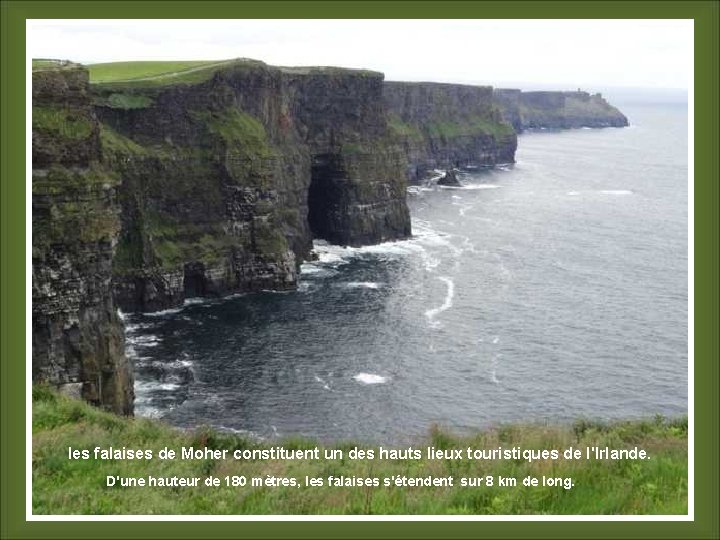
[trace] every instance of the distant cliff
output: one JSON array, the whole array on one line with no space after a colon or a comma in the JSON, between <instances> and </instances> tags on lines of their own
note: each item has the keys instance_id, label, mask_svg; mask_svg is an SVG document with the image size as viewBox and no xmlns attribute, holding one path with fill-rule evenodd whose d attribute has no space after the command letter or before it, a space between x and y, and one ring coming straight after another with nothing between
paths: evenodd
<instances>
[{"instance_id":1,"label":"distant cliff","mask_svg":"<svg viewBox=\"0 0 720 540\"><path fill-rule=\"evenodd\" d=\"M495 89L493 93L494 100L501 112L504 119L512 124L518 133L526 129L563 129L587 127L595 128L608 127L623 127L628 125L628 120L617 108L611 105L599 94L591 94L581 91L560 92L556 91L543 91L525 92L515 89Z\"/></svg>"},{"instance_id":2,"label":"distant cliff","mask_svg":"<svg viewBox=\"0 0 720 540\"><path fill-rule=\"evenodd\" d=\"M502 118L494 103L492 87L486 87L450 84L429 83L387 82L384 86L384 103L387 110L389 124L395 135L402 143L407 160L407 177L412 182L418 182L432 169L451 169L456 167L483 166L514 162L517 138L512 126Z\"/></svg>"},{"instance_id":3,"label":"distant cliff","mask_svg":"<svg viewBox=\"0 0 720 540\"><path fill-rule=\"evenodd\" d=\"M73 65L49 65L45 69L33 72L32 166L32 381L52 383L65 391L120 414L131 414L133 407L133 373L124 355L123 327L117 313L111 287L112 259L120 228L116 194L120 178L101 164L100 127L93 110L86 69Z\"/></svg>"}]
</instances>

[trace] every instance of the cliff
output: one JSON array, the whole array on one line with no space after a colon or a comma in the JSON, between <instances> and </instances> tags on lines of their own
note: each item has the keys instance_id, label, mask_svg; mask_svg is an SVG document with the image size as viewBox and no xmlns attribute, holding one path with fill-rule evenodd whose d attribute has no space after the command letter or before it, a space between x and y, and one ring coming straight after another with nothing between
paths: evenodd
<instances>
[{"instance_id":1,"label":"cliff","mask_svg":"<svg viewBox=\"0 0 720 540\"><path fill-rule=\"evenodd\" d=\"M517 137L511 125L503 120L494 102L492 87L434 83L385 82L383 97L388 116L388 121L394 134L401 142L408 161L406 172L409 181L417 183L431 170L494 165L513 162L517 143Z\"/></svg>"},{"instance_id":2,"label":"cliff","mask_svg":"<svg viewBox=\"0 0 720 540\"><path fill-rule=\"evenodd\" d=\"M94 85L96 111L102 122L102 145L105 163L122 177L122 230L114 267L116 298L123 309L149 311L180 305L188 297L250 291L293 289L297 284L297 266L308 255L314 237L345 245L364 245L410 236L410 219L405 199L404 158L401 147L392 140L382 106L382 73L332 68L279 68L252 61L238 60L194 74L191 81L179 81L174 77Z\"/></svg>"},{"instance_id":3,"label":"cliff","mask_svg":"<svg viewBox=\"0 0 720 540\"><path fill-rule=\"evenodd\" d=\"M125 414L133 412L132 371L124 355L122 323L116 306L126 311L154 311L180 306L189 297L296 288L300 263L310 255L313 238L353 247L404 238L412 234L406 198L406 179L419 180L429 170L513 162L516 134L495 107L491 88L425 83L384 83L381 72L333 68L282 68L247 59L211 63L193 62L178 71L168 71L168 63L136 62L89 67L98 81L90 86L86 67L46 60L33 66L33 380L50 383L103 407Z\"/></svg>"},{"instance_id":4,"label":"cliff","mask_svg":"<svg viewBox=\"0 0 720 540\"><path fill-rule=\"evenodd\" d=\"M518 133L526 129L564 129L586 127L596 128L607 127L623 127L628 125L628 120L617 108L611 105L599 94L591 94L581 91L560 92L556 91L543 91L525 92L515 89L495 89L493 93L494 100L506 121L511 123Z\"/></svg>"},{"instance_id":5,"label":"cliff","mask_svg":"<svg viewBox=\"0 0 720 540\"><path fill-rule=\"evenodd\" d=\"M116 196L118 177L101 164L100 127L93 110L86 69L75 65L49 64L33 72L32 175L32 374L34 382L48 382L68 393L120 414L131 414L133 405L133 373L124 355L123 327L113 299L111 284L113 250L119 233L118 206Z\"/></svg>"}]
</instances>

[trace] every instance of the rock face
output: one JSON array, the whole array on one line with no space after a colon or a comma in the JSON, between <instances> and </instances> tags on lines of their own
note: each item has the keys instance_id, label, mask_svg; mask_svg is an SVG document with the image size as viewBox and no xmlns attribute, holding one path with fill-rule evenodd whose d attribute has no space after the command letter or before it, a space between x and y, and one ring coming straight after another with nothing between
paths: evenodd
<instances>
[{"instance_id":1,"label":"rock face","mask_svg":"<svg viewBox=\"0 0 720 540\"><path fill-rule=\"evenodd\" d=\"M123 327L113 299L111 283L112 257L119 230L119 206L115 195L119 178L100 164L99 124L94 114L86 70L78 66L67 65L33 72L33 115L32 134L33 156L32 187L32 329L33 382L49 382L64 391L120 414L132 414L134 396L132 371L124 355Z\"/></svg>"},{"instance_id":2,"label":"rock face","mask_svg":"<svg viewBox=\"0 0 720 540\"><path fill-rule=\"evenodd\" d=\"M207 80L191 84L155 85L103 85L95 87L97 115L102 119L102 145L105 163L122 177L122 232L114 267L117 300L124 310L153 311L179 305L188 297L248 291L293 289L296 285L298 264L308 256L314 237L345 245L361 245L408 237L411 232L405 190L403 149L391 138L382 104L382 73L331 68L297 69L271 67L259 62L237 61L214 72Z\"/></svg>"},{"instance_id":3,"label":"rock face","mask_svg":"<svg viewBox=\"0 0 720 540\"><path fill-rule=\"evenodd\" d=\"M433 169L446 169L483 166L514 162L517 138L512 126L503 120L493 100L493 87L487 87L434 83L385 82L383 99L388 113L388 121L394 134L401 142L408 160L406 172L409 182L418 183Z\"/></svg>"},{"instance_id":4,"label":"rock face","mask_svg":"<svg viewBox=\"0 0 720 540\"><path fill-rule=\"evenodd\" d=\"M453 187L459 187L462 185L457 177L456 171L452 169L447 171L437 180L437 184L439 185Z\"/></svg>"},{"instance_id":5,"label":"rock face","mask_svg":"<svg viewBox=\"0 0 720 540\"><path fill-rule=\"evenodd\" d=\"M596 128L605 127L623 127L628 125L628 120L619 110L611 105L599 94L591 94L581 91L560 92L550 91L523 92L516 89L494 89L494 99L501 111L504 119L512 124L518 133L526 129L564 129L586 127Z\"/></svg>"}]
</instances>

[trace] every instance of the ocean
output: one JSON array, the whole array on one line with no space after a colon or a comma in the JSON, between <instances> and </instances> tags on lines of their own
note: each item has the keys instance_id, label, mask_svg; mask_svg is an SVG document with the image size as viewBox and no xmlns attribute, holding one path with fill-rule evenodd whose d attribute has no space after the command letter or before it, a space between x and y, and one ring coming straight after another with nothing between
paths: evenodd
<instances>
[{"instance_id":1,"label":"ocean","mask_svg":"<svg viewBox=\"0 0 720 540\"><path fill-rule=\"evenodd\" d=\"M136 415L158 417L177 427L212 426L265 439L293 436L390 444L418 441L434 424L461 433L507 423L562 423L582 419L624 419L684 415L688 409L688 165L686 104L616 103L630 119L631 127L529 132L519 136L516 164L461 174L463 188L410 188L408 195L414 238L365 248L343 248L316 241L319 260L303 264L298 291L188 300L183 308L154 314L125 314L127 351L136 368Z\"/></svg>"}]
</instances>

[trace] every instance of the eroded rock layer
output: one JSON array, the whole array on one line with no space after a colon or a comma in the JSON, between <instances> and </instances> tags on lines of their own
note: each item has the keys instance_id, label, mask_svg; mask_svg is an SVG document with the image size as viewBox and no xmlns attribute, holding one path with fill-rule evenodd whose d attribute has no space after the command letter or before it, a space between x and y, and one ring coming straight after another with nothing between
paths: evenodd
<instances>
[{"instance_id":1,"label":"eroded rock layer","mask_svg":"<svg viewBox=\"0 0 720 540\"><path fill-rule=\"evenodd\" d=\"M489 87L434 83L385 82L384 101L387 111L389 124L394 134L401 142L408 161L406 172L409 182L418 183L433 169L445 169L486 166L513 162L517 143L517 137L511 125L503 120L493 101L493 88Z\"/></svg>"},{"instance_id":2,"label":"eroded rock layer","mask_svg":"<svg viewBox=\"0 0 720 540\"><path fill-rule=\"evenodd\" d=\"M314 237L345 245L364 245L410 236L410 219L405 199L404 158L401 148L390 136L382 104L382 73L330 68L301 69L275 68L258 62L240 61L217 71L203 83L165 86L107 85L96 87L96 110L103 122L102 145L106 163L122 177L122 235L114 266L117 300L127 310L158 310L179 305L188 297L270 289L291 289L296 286L298 263L308 255Z\"/></svg>"},{"instance_id":3,"label":"eroded rock layer","mask_svg":"<svg viewBox=\"0 0 720 540\"><path fill-rule=\"evenodd\" d=\"M133 406L133 375L124 353L123 326L116 309L111 287L113 251L120 230L116 192L119 177L101 165L99 126L92 107L87 70L78 66L66 65L33 73L33 113L32 134L33 156L32 185L32 381L50 383L65 391L120 414L131 414Z\"/></svg>"}]
</instances>

